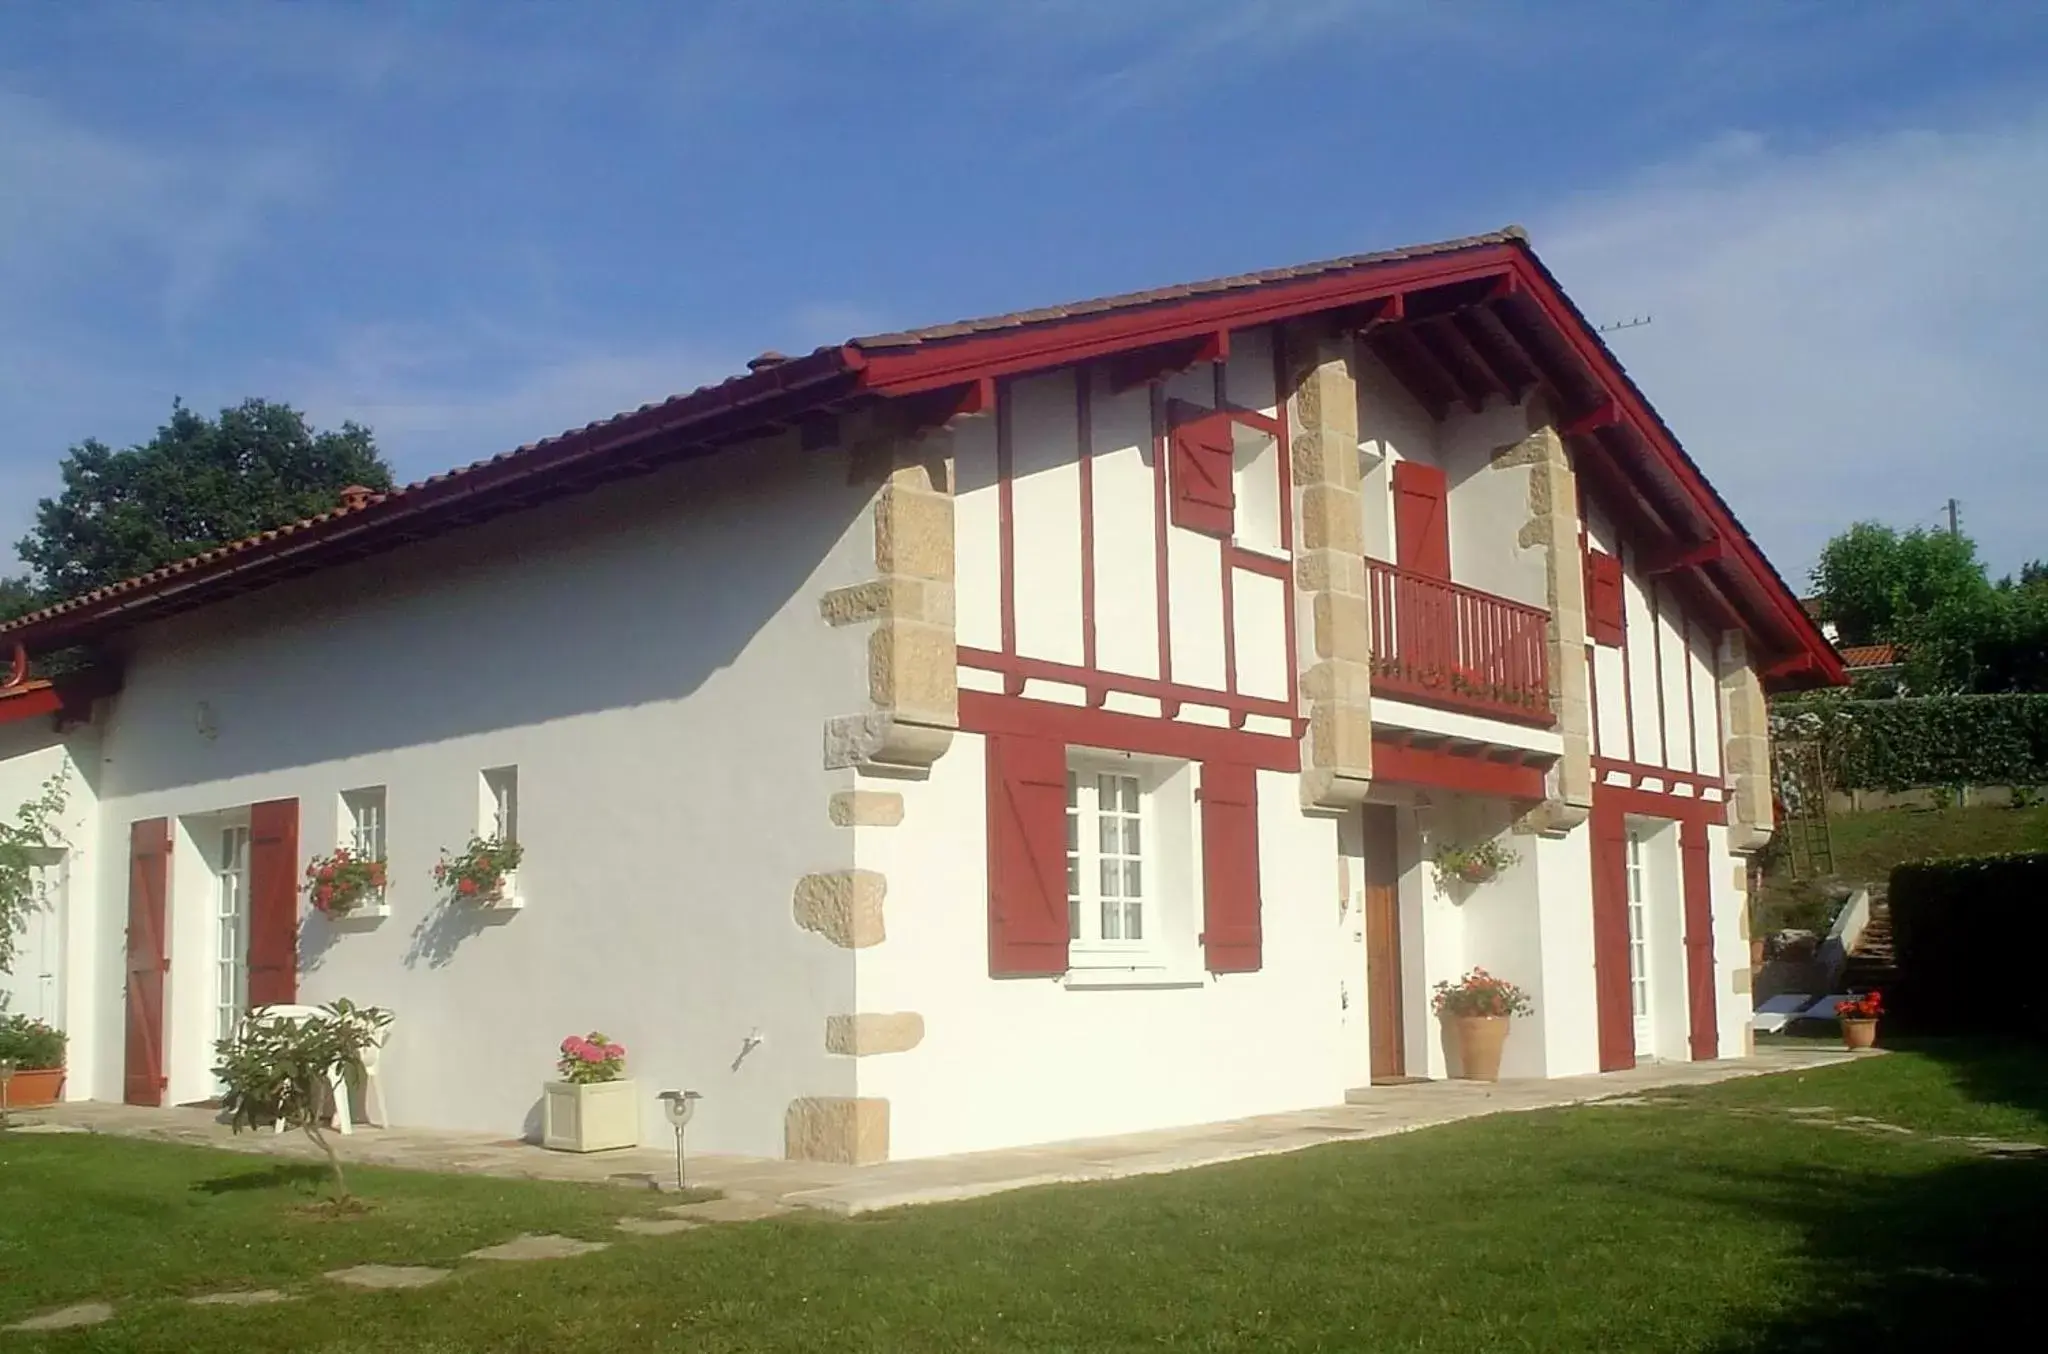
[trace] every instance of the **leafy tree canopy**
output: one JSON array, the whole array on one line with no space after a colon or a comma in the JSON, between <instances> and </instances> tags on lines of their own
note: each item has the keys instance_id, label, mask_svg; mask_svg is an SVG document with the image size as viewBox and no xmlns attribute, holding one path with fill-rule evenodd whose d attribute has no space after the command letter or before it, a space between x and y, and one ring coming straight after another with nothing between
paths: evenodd
<instances>
[{"instance_id":1,"label":"leafy tree canopy","mask_svg":"<svg viewBox=\"0 0 2048 1354\"><path fill-rule=\"evenodd\" d=\"M175 402L169 420L150 441L121 451L93 439L74 446L61 462L62 493L39 503L35 525L16 548L33 572L31 583L38 602L54 601L103 586L245 536L334 508L342 489L357 483L379 491L391 488L392 476L366 428L347 422L337 431L315 431L299 411L279 403L252 398L209 419ZM0 610L8 606L10 582L0 580Z\"/></svg>"},{"instance_id":2,"label":"leafy tree canopy","mask_svg":"<svg viewBox=\"0 0 2048 1354\"><path fill-rule=\"evenodd\" d=\"M1812 581L1821 605L1821 619L1834 623L1841 644L1905 642L1907 629L1920 618L1943 608L1980 608L1992 588L1970 538L1918 528L1903 533L1874 522L1858 522L1828 542L1813 572Z\"/></svg>"}]
</instances>

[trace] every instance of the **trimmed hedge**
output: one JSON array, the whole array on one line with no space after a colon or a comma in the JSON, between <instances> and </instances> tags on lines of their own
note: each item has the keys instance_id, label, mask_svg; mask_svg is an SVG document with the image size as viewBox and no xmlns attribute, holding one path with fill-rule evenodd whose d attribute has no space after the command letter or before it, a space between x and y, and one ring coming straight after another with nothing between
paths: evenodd
<instances>
[{"instance_id":1,"label":"trimmed hedge","mask_svg":"<svg viewBox=\"0 0 2048 1354\"><path fill-rule=\"evenodd\" d=\"M1777 701L1772 706L1773 734L1780 740L1818 737L1824 742L1829 789L1898 791L1921 786L1962 785L2048 785L2048 693L1898 698L1889 700L1849 700L1828 696Z\"/></svg>"},{"instance_id":2,"label":"trimmed hedge","mask_svg":"<svg viewBox=\"0 0 2048 1354\"><path fill-rule=\"evenodd\" d=\"M1911 1028L1936 1032L1991 1032L2048 1038L2048 983L2031 963L2048 950L2048 851L1903 863L1890 875L1889 898L1897 981L1890 1004Z\"/></svg>"}]
</instances>

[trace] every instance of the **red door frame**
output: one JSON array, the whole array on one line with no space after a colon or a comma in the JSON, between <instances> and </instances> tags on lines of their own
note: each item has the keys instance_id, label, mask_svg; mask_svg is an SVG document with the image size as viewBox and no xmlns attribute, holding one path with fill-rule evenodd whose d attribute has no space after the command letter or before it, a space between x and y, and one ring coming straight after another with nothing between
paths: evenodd
<instances>
[{"instance_id":1,"label":"red door frame","mask_svg":"<svg viewBox=\"0 0 2048 1354\"><path fill-rule=\"evenodd\" d=\"M1616 1071L1635 1067L1634 1022L1630 982L1626 881L1626 821L1620 803L1596 791L1590 819L1592 862L1593 951L1600 1071Z\"/></svg>"},{"instance_id":2,"label":"red door frame","mask_svg":"<svg viewBox=\"0 0 2048 1354\"><path fill-rule=\"evenodd\" d=\"M131 824L129 902L126 944L126 1029L124 1059L124 1103L154 1107L162 1105L165 1083L163 1068L164 976L169 967L165 929L172 826L167 818L137 820Z\"/></svg>"}]
</instances>

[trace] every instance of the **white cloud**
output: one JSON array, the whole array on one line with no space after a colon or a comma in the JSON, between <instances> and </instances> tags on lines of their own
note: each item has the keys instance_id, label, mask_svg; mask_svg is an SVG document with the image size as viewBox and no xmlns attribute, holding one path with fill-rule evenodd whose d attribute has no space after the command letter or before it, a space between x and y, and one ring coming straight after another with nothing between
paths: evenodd
<instances>
[{"instance_id":1,"label":"white cloud","mask_svg":"<svg viewBox=\"0 0 2048 1354\"><path fill-rule=\"evenodd\" d=\"M1965 524L1997 572L2048 551L2040 526L2045 484L2035 434L2048 305L2048 264L2038 247L2039 224L2048 214L2048 106L1950 131L1904 131L1863 137L1820 149L1784 150L1765 138L1740 133L1531 222L1539 252L1595 322L1651 312L1653 325L1613 335L1610 343L1789 581L1801 584L1822 542L1853 519L1931 525L1947 497L1962 499Z\"/></svg>"},{"instance_id":2,"label":"white cloud","mask_svg":"<svg viewBox=\"0 0 2048 1354\"><path fill-rule=\"evenodd\" d=\"M265 378L263 388L304 409L316 424L327 428L352 419L369 426L401 481L411 480L483 458L722 379L738 364L659 342L620 350L597 346L537 342L496 326L472 326L456 332L378 326L345 334L327 359L285 365Z\"/></svg>"}]
</instances>

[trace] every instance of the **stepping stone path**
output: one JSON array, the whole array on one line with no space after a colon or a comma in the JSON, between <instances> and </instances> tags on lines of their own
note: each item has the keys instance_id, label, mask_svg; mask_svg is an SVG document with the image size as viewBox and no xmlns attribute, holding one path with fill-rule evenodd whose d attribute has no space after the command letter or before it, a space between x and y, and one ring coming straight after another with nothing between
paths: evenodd
<instances>
[{"instance_id":1,"label":"stepping stone path","mask_svg":"<svg viewBox=\"0 0 2048 1354\"><path fill-rule=\"evenodd\" d=\"M186 1299L191 1305L206 1306L255 1306L287 1301L291 1295L273 1289L233 1291L194 1296Z\"/></svg>"},{"instance_id":2,"label":"stepping stone path","mask_svg":"<svg viewBox=\"0 0 2048 1354\"><path fill-rule=\"evenodd\" d=\"M616 1222L617 1229L630 1234L645 1236L663 1236L699 1228L704 1224L685 1218L663 1218L623 1217Z\"/></svg>"},{"instance_id":3,"label":"stepping stone path","mask_svg":"<svg viewBox=\"0 0 2048 1354\"><path fill-rule=\"evenodd\" d=\"M452 1271L431 1267L366 1264L326 1273L327 1278L356 1287L379 1290L421 1288L447 1278Z\"/></svg>"},{"instance_id":4,"label":"stepping stone path","mask_svg":"<svg viewBox=\"0 0 2048 1354\"><path fill-rule=\"evenodd\" d=\"M109 1320L115 1314L112 1305L104 1302L87 1302L66 1307L29 1318L4 1328L11 1331L31 1332L57 1330L98 1324Z\"/></svg>"},{"instance_id":5,"label":"stepping stone path","mask_svg":"<svg viewBox=\"0 0 2048 1354\"><path fill-rule=\"evenodd\" d=\"M659 1211L675 1217L702 1223L750 1222L792 1212L789 1207L771 1200L728 1196L694 1203L667 1206Z\"/></svg>"},{"instance_id":6,"label":"stepping stone path","mask_svg":"<svg viewBox=\"0 0 2048 1354\"><path fill-rule=\"evenodd\" d=\"M469 1252L466 1258L499 1261L525 1261L569 1258L606 1249L610 1243L585 1241L556 1234L526 1234L501 1244Z\"/></svg>"}]
</instances>

